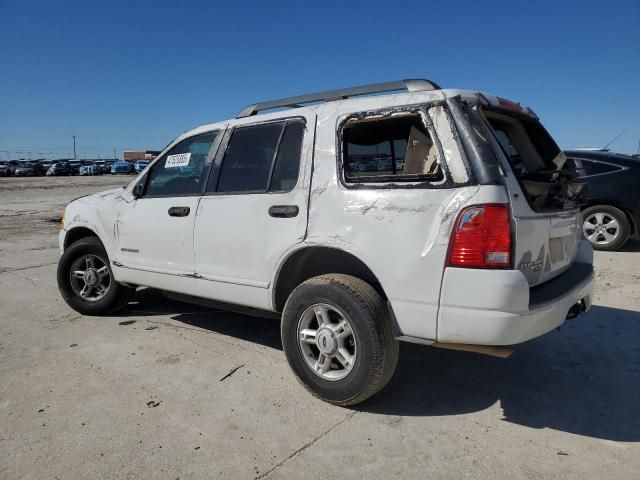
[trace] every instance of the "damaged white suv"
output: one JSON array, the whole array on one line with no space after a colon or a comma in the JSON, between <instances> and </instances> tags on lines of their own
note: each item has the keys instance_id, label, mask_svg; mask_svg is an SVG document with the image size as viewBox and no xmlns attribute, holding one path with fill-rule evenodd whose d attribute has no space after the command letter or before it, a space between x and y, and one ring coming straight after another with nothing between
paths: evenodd
<instances>
[{"instance_id":1,"label":"damaged white suv","mask_svg":"<svg viewBox=\"0 0 640 480\"><path fill-rule=\"evenodd\" d=\"M298 379L315 395L334 404L353 405L380 391L392 376L398 359L398 340L502 355L509 346L540 336L590 307L594 277L591 246L581 238L580 207L584 186L565 165L565 157L531 110L501 98L473 91L442 89L428 80L407 80L313 94L251 105L233 119L196 128L178 137L127 187L77 199L67 206L60 235L59 289L69 305L82 314L106 315L124 307L137 286L154 287L188 302L216 301L229 306L281 313L283 350Z\"/></svg>"}]
</instances>

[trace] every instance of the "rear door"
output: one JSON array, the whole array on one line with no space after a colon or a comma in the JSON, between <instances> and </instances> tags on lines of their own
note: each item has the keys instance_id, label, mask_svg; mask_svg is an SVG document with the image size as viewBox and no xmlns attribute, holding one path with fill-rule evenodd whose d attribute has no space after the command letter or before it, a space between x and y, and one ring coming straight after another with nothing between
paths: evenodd
<instances>
[{"instance_id":1,"label":"rear door","mask_svg":"<svg viewBox=\"0 0 640 480\"><path fill-rule=\"evenodd\" d=\"M308 112L295 117L264 122L248 119L228 130L208 182L206 195L202 197L197 214L194 237L196 277L200 279L198 291L201 296L263 308L270 308L268 289L278 261L287 250L304 239L307 225L307 208L315 124L315 114Z\"/></svg>"},{"instance_id":2,"label":"rear door","mask_svg":"<svg viewBox=\"0 0 640 480\"><path fill-rule=\"evenodd\" d=\"M512 213L515 223L515 268L521 270L531 286L547 281L568 269L574 261L581 235L579 208L563 209L561 205L551 205L547 200L547 189L554 172L564 166L565 158L560 149L542 126L538 120L521 115L510 114L505 111L491 111L484 111L484 115L494 134L494 148L504 160L505 179L510 195Z\"/></svg>"}]
</instances>

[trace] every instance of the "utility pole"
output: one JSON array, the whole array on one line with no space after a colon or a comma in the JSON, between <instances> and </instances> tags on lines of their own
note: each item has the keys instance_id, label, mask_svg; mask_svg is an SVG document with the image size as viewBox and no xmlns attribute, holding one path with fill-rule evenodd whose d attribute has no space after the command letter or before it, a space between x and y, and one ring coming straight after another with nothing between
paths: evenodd
<instances>
[{"instance_id":1,"label":"utility pole","mask_svg":"<svg viewBox=\"0 0 640 480\"><path fill-rule=\"evenodd\" d=\"M117 159L116 155L116 151L114 148L113 153L113 158L114 160Z\"/></svg>"},{"instance_id":2,"label":"utility pole","mask_svg":"<svg viewBox=\"0 0 640 480\"><path fill-rule=\"evenodd\" d=\"M73 151L74 157L74 161L76 158L76 137L77 136L73 135L73 147L74 153Z\"/></svg>"}]
</instances>

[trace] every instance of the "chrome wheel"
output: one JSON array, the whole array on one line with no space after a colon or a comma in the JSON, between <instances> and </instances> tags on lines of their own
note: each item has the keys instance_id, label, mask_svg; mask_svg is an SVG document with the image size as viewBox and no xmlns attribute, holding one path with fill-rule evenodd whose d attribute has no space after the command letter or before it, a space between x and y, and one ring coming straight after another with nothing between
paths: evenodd
<instances>
[{"instance_id":1,"label":"chrome wheel","mask_svg":"<svg viewBox=\"0 0 640 480\"><path fill-rule=\"evenodd\" d=\"M84 300L94 302L103 298L109 290L111 283L110 273L106 264L98 255L86 254L79 257L73 263L70 270L70 282L74 293Z\"/></svg>"},{"instance_id":2,"label":"chrome wheel","mask_svg":"<svg viewBox=\"0 0 640 480\"><path fill-rule=\"evenodd\" d=\"M590 215L584 220L583 227L584 236L593 244L602 245L606 245L610 244L616 240L620 233L620 226L618 220L608 213L601 212L597 212Z\"/></svg>"},{"instance_id":3,"label":"chrome wheel","mask_svg":"<svg viewBox=\"0 0 640 480\"><path fill-rule=\"evenodd\" d=\"M337 308L327 304L313 304L304 311L298 323L298 339L303 358L310 369L317 375L326 380L335 381L345 378L352 370L356 360L357 347L354 333L346 316Z\"/></svg>"}]
</instances>

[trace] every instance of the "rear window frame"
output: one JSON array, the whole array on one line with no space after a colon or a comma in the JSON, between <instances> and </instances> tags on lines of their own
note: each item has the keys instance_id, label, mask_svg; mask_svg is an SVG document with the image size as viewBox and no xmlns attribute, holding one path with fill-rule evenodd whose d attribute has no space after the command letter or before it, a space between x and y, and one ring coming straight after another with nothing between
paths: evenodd
<instances>
[{"instance_id":1,"label":"rear window frame","mask_svg":"<svg viewBox=\"0 0 640 480\"><path fill-rule=\"evenodd\" d=\"M440 106L445 109L446 113L450 116L446 102L442 101L425 103L409 104L395 107L359 111L348 114L338 120L335 133L336 143L336 160L337 176L342 187L351 190L409 189L447 189L467 185L453 182L445 157L443 149L432 119L428 112L432 107ZM394 181L392 177L387 181L378 182L372 181L347 181L344 163L344 127L347 122L370 117L379 117L381 120L399 114L418 114L424 122L427 131L436 148L436 152L439 166L442 172L442 179L438 181L422 180L406 180ZM458 145L460 152L463 152L462 147ZM450 125L455 124L450 118ZM456 135L456 142L460 143Z\"/></svg>"}]
</instances>

